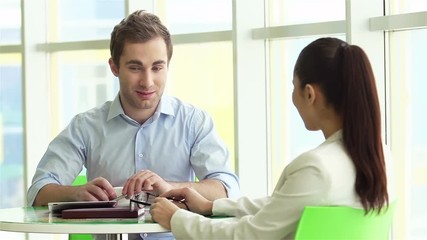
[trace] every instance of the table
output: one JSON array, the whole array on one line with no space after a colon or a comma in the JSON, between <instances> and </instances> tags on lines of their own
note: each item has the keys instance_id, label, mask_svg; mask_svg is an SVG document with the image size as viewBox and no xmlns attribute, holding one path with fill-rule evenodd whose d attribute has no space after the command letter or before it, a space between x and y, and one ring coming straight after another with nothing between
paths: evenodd
<instances>
[{"instance_id":1,"label":"table","mask_svg":"<svg viewBox=\"0 0 427 240\"><path fill-rule=\"evenodd\" d=\"M63 219L57 214L50 213L47 207L25 207L21 208L16 208L0 209L0 231L6 231L32 233L71 234L73 233L88 234L106 234L108 240L122 240L122 234L129 233L150 233L167 232L170 231L160 226L159 224L152 222L149 213L147 213L138 218L131 218L113 219L109 218L89 219Z\"/></svg>"}]
</instances>

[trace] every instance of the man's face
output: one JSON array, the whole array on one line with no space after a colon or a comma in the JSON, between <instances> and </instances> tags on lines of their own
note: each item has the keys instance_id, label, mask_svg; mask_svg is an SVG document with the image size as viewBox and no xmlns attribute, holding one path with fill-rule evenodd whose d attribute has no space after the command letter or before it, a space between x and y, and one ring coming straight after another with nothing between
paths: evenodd
<instances>
[{"instance_id":1,"label":"man's face","mask_svg":"<svg viewBox=\"0 0 427 240\"><path fill-rule=\"evenodd\" d=\"M168 62L166 45L163 39L159 37L143 43L126 43L124 47L123 52L120 58L120 65L118 69L110 58L110 66L114 74L119 78L120 84L120 93L121 103L126 114L132 117L141 116L141 114L146 115L145 113L153 114L156 109L164 90L167 78L168 66Z\"/></svg>"}]
</instances>

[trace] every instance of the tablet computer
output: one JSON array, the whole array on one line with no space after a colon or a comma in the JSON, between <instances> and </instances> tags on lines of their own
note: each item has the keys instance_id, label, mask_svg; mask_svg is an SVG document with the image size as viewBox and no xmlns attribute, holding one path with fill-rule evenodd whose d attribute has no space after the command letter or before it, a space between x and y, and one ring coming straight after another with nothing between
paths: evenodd
<instances>
[{"instance_id":1,"label":"tablet computer","mask_svg":"<svg viewBox=\"0 0 427 240\"><path fill-rule=\"evenodd\" d=\"M72 209L93 208L103 208L114 207L117 203L117 201L113 200L109 201L85 201L65 202L52 202L48 203L48 207L50 212L55 213L61 213L62 211L63 210L68 209Z\"/></svg>"}]
</instances>

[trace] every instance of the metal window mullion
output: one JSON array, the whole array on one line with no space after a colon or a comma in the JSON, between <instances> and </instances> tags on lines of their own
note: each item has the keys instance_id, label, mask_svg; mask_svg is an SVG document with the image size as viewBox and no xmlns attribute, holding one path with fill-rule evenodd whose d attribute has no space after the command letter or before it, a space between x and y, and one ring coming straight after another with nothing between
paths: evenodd
<instances>
[{"instance_id":1,"label":"metal window mullion","mask_svg":"<svg viewBox=\"0 0 427 240\"><path fill-rule=\"evenodd\" d=\"M277 38L298 37L318 35L331 35L342 34L346 32L346 23L343 19L342 21L335 21L315 23L278 26L252 29L252 39L273 39Z\"/></svg>"},{"instance_id":2,"label":"metal window mullion","mask_svg":"<svg viewBox=\"0 0 427 240\"><path fill-rule=\"evenodd\" d=\"M4 54L9 53L20 53L24 50L23 49L22 45L3 45L1 46L0 47L0 53Z\"/></svg>"},{"instance_id":3,"label":"metal window mullion","mask_svg":"<svg viewBox=\"0 0 427 240\"><path fill-rule=\"evenodd\" d=\"M22 65L23 72L24 118L24 141L25 175L24 184L26 189L30 186L36 167L50 141L50 110L49 87L48 60L48 54L36 51L36 45L46 41L47 31L46 17L47 5L46 0L29 0L27 1L22 1ZM37 29L37 34L34 33L34 29Z\"/></svg>"},{"instance_id":4,"label":"metal window mullion","mask_svg":"<svg viewBox=\"0 0 427 240\"><path fill-rule=\"evenodd\" d=\"M236 171L239 176L241 183L241 192L243 196L255 197L266 196L268 191L268 180L267 125L267 93L265 55L266 52L264 40L256 40L252 39L251 32L253 28L261 28L265 26L264 0L258 0L247 1L243 0L233 0L233 59L235 119L235 135Z\"/></svg>"},{"instance_id":5,"label":"metal window mullion","mask_svg":"<svg viewBox=\"0 0 427 240\"><path fill-rule=\"evenodd\" d=\"M420 28L427 28L427 11L419 12L403 14L392 15L376 17L369 18L369 25L370 31L393 31L406 30Z\"/></svg>"},{"instance_id":6,"label":"metal window mullion","mask_svg":"<svg viewBox=\"0 0 427 240\"><path fill-rule=\"evenodd\" d=\"M69 51L86 50L105 49L109 48L109 40L94 40L90 41L86 41L64 42L46 43L36 44L36 50L42 52L50 52ZM178 34L172 35L172 40L175 45L181 44L198 43L210 42L225 41L232 41L232 30L228 31L221 31L200 33ZM7 48L13 50L11 47Z\"/></svg>"}]
</instances>

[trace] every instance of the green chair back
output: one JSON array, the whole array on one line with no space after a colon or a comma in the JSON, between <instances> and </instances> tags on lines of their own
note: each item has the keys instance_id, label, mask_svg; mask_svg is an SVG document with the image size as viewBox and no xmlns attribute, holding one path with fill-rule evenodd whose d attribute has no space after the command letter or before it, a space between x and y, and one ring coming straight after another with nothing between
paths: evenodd
<instances>
[{"instance_id":1,"label":"green chair back","mask_svg":"<svg viewBox=\"0 0 427 240\"><path fill-rule=\"evenodd\" d=\"M69 236L68 240L91 240L93 239L91 234L69 234ZM83 185L87 183L87 179L85 175L78 175L72 184L74 186Z\"/></svg>"},{"instance_id":2,"label":"green chair back","mask_svg":"<svg viewBox=\"0 0 427 240\"><path fill-rule=\"evenodd\" d=\"M294 240L318 240L323 239L332 240L336 239L379 240L389 240L391 228L396 203L392 202L386 210L385 208L379 215L375 212L365 215L364 209L357 209L349 207L339 206L309 206L305 207L299 222Z\"/></svg>"}]
</instances>

